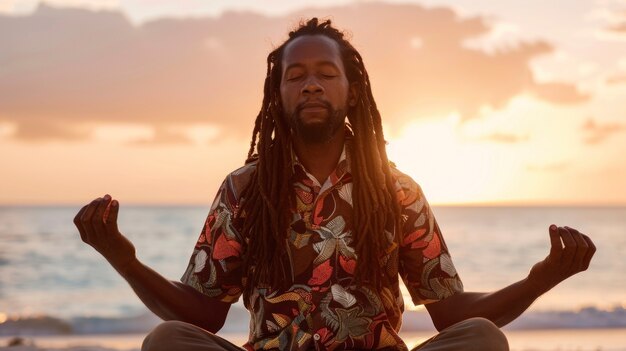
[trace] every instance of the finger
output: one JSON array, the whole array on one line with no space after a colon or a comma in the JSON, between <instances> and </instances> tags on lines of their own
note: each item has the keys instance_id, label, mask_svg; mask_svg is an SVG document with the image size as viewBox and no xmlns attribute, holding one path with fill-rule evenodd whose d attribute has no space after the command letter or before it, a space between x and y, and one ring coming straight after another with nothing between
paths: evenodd
<instances>
[{"instance_id":1,"label":"finger","mask_svg":"<svg viewBox=\"0 0 626 351\"><path fill-rule=\"evenodd\" d=\"M78 227L80 227L82 225L81 220L82 216L89 205L90 204L83 206L78 212L75 217L74 216L73 223Z\"/></svg>"},{"instance_id":2,"label":"finger","mask_svg":"<svg viewBox=\"0 0 626 351\"><path fill-rule=\"evenodd\" d=\"M583 263L582 270L586 270L589 268L590 262L596 251L596 247L592 240L586 235L582 233L583 239L587 242L588 248L588 249L585 256L583 260Z\"/></svg>"},{"instance_id":3,"label":"finger","mask_svg":"<svg viewBox=\"0 0 626 351\"><path fill-rule=\"evenodd\" d=\"M81 220L82 215L85 211L89 205L85 205L80 209L75 217L74 216L73 222L77 228L80 234L82 240L85 241L85 235Z\"/></svg>"},{"instance_id":4,"label":"finger","mask_svg":"<svg viewBox=\"0 0 626 351\"><path fill-rule=\"evenodd\" d=\"M556 261L556 262L560 262L561 257L563 249L560 237L556 225L552 224L549 228L550 241L551 241L550 257Z\"/></svg>"},{"instance_id":5,"label":"finger","mask_svg":"<svg viewBox=\"0 0 626 351\"><path fill-rule=\"evenodd\" d=\"M91 230L91 226L90 221L96 208L97 208L97 205L101 198L97 198L92 201L87 207L81 216L81 222L84 228L84 229L89 231Z\"/></svg>"},{"instance_id":6,"label":"finger","mask_svg":"<svg viewBox=\"0 0 626 351\"><path fill-rule=\"evenodd\" d=\"M111 206L111 200L106 207L106 208L103 215L103 220L106 225L108 218Z\"/></svg>"},{"instance_id":7,"label":"finger","mask_svg":"<svg viewBox=\"0 0 626 351\"><path fill-rule=\"evenodd\" d=\"M109 234L115 234L119 233L118 228L117 222L119 210L119 202L116 200L111 200L110 205L107 222L106 229Z\"/></svg>"},{"instance_id":8,"label":"finger","mask_svg":"<svg viewBox=\"0 0 626 351\"><path fill-rule=\"evenodd\" d=\"M577 230L571 227L565 226L565 227L569 232L572 236L576 243L576 252L573 259L572 274L577 273L581 271L584 263L584 259L586 255L588 249L588 245L581 233Z\"/></svg>"},{"instance_id":9,"label":"finger","mask_svg":"<svg viewBox=\"0 0 626 351\"><path fill-rule=\"evenodd\" d=\"M558 228L560 238L563 242L564 246L563 253L561 259L561 265L564 269L569 271L573 261L576 251L577 247L576 242L569 231L562 227Z\"/></svg>"},{"instance_id":10,"label":"finger","mask_svg":"<svg viewBox=\"0 0 626 351\"><path fill-rule=\"evenodd\" d=\"M78 225L80 223L80 219L82 215L88 206L87 204L80 209L76 215L73 220L74 224Z\"/></svg>"},{"instance_id":11,"label":"finger","mask_svg":"<svg viewBox=\"0 0 626 351\"><path fill-rule=\"evenodd\" d=\"M102 231L104 230L104 226L105 222L104 215L106 209L111 199L110 195L106 194L102 199L102 200L99 204L94 214L94 229L96 229Z\"/></svg>"},{"instance_id":12,"label":"finger","mask_svg":"<svg viewBox=\"0 0 626 351\"><path fill-rule=\"evenodd\" d=\"M100 198L95 207L95 209L90 222L92 228L95 241L98 246L102 248L106 248L107 244L106 235L106 231L104 222L103 217L104 210L106 207L106 202L104 197Z\"/></svg>"},{"instance_id":13,"label":"finger","mask_svg":"<svg viewBox=\"0 0 626 351\"><path fill-rule=\"evenodd\" d=\"M83 240L87 243L91 244L94 242L95 236L94 238L93 228L90 221L94 211L95 211L98 202L100 198L97 198L87 205L86 209L85 209L80 218L80 222L84 233L84 238Z\"/></svg>"}]
</instances>

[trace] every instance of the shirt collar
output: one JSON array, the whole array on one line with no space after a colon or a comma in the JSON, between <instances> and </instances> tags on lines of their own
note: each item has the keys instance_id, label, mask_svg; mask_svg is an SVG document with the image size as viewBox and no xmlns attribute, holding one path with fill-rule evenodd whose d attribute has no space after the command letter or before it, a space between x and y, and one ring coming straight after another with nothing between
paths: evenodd
<instances>
[{"instance_id":1,"label":"shirt collar","mask_svg":"<svg viewBox=\"0 0 626 351\"><path fill-rule=\"evenodd\" d=\"M329 179L334 182L333 180L337 180L341 179L344 175L350 172L350 159L351 133L347 132L341 155L336 166L334 171L330 174ZM299 160L293 148L291 148L292 167L294 175L303 174L316 183L318 182L314 176L309 172Z\"/></svg>"}]
</instances>

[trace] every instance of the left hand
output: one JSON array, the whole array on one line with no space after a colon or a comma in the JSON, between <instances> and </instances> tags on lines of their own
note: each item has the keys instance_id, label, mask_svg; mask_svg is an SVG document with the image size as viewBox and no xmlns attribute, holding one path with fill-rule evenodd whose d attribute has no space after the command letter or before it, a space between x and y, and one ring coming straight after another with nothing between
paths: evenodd
<instances>
[{"instance_id":1,"label":"left hand","mask_svg":"<svg viewBox=\"0 0 626 351\"><path fill-rule=\"evenodd\" d=\"M538 294L543 294L564 280L577 273L587 270L593 256L596 251L596 247L590 238L586 235L573 228L567 227L558 227L555 225L550 225L549 232L551 243L551 247L549 255L542 261L534 265L531 270L528 277L529 282L538 289Z\"/></svg>"}]
</instances>

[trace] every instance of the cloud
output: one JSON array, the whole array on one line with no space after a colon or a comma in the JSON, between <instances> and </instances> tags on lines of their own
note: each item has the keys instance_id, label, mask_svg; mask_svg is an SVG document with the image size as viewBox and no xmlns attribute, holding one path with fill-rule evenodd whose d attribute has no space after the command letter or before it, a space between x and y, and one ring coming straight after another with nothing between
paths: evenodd
<instances>
[{"instance_id":1,"label":"cloud","mask_svg":"<svg viewBox=\"0 0 626 351\"><path fill-rule=\"evenodd\" d=\"M624 40L626 32L626 10L623 8L626 3L614 2L606 2L597 4L600 5L585 16L587 20L598 22L598 28L596 32L596 37L601 40L610 41L620 41Z\"/></svg>"},{"instance_id":2,"label":"cloud","mask_svg":"<svg viewBox=\"0 0 626 351\"><path fill-rule=\"evenodd\" d=\"M614 85L626 83L626 73L620 73L607 77L606 82L606 84L610 85Z\"/></svg>"},{"instance_id":3,"label":"cloud","mask_svg":"<svg viewBox=\"0 0 626 351\"><path fill-rule=\"evenodd\" d=\"M558 104L573 104L586 101L590 98L590 94L581 93L575 86L570 84L553 82L554 83L535 83L531 85L531 92L537 97L543 100Z\"/></svg>"},{"instance_id":4,"label":"cloud","mask_svg":"<svg viewBox=\"0 0 626 351\"><path fill-rule=\"evenodd\" d=\"M62 7L71 7L86 8L94 10L105 9L115 9L120 7L120 0L2 0L0 3L0 13L4 13L16 15L20 15L32 12L40 4Z\"/></svg>"},{"instance_id":5,"label":"cloud","mask_svg":"<svg viewBox=\"0 0 626 351\"><path fill-rule=\"evenodd\" d=\"M12 13L16 4L17 0L5 0L0 2L0 13Z\"/></svg>"},{"instance_id":6,"label":"cloud","mask_svg":"<svg viewBox=\"0 0 626 351\"><path fill-rule=\"evenodd\" d=\"M38 2L48 4L54 6L69 7L86 8L94 10L103 9L114 9L120 7L120 0L42 0Z\"/></svg>"},{"instance_id":7,"label":"cloud","mask_svg":"<svg viewBox=\"0 0 626 351\"><path fill-rule=\"evenodd\" d=\"M603 142L612 135L626 132L626 124L615 123L615 122L603 124L598 124L593 118L589 118L582 127L586 134L585 143L593 145L602 143Z\"/></svg>"},{"instance_id":8,"label":"cloud","mask_svg":"<svg viewBox=\"0 0 626 351\"><path fill-rule=\"evenodd\" d=\"M79 141L89 139L90 134L86 129L77 128L70 123L64 123L61 121L48 121L44 119L39 120L25 120L16 125L15 131L13 137L27 141L36 141L62 139L68 141Z\"/></svg>"},{"instance_id":9,"label":"cloud","mask_svg":"<svg viewBox=\"0 0 626 351\"><path fill-rule=\"evenodd\" d=\"M144 145L148 146L152 145L163 144L171 145L176 144L186 144L192 142L190 138L183 133L179 131L174 131L168 128L162 127L154 128L152 136L147 138L141 138L130 142L130 144L137 145Z\"/></svg>"},{"instance_id":10,"label":"cloud","mask_svg":"<svg viewBox=\"0 0 626 351\"><path fill-rule=\"evenodd\" d=\"M624 6L626 3L621 4L613 4L612 8L605 8L603 19L608 23L605 28L606 31L618 33L626 33L626 10L624 10Z\"/></svg>"},{"instance_id":11,"label":"cloud","mask_svg":"<svg viewBox=\"0 0 626 351\"><path fill-rule=\"evenodd\" d=\"M529 63L533 58L551 53L554 47L544 41L521 42L490 52L468 47L463 43L489 34L491 29L483 17L460 17L451 9L367 2L346 6L305 10L279 17L273 17L247 12L227 12L218 17L161 19L134 26L122 12L63 8L41 5L29 16L0 16L0 121L18 124L16 137L28 140L85 138L87 127L99 124L138 123L153 126L156 130L154 142L182 142L184 137L173 135L168 125L195 125L204 123L241 137L249 137L255 117L261 104L266 54L285 39L287 31L301 18L331 15L336 26L351 30L353 44L361 51L371 77L375 96L386 123L395 129L401 128L413 118L459 113L464 120L476 117L482 107L503 108L515 96L526 93L555 104L569 104L584 101L589 97L567 82L535 82Z\"/></svg>"},{"instance_id":12,"label":"cloud","mask_svg":"<svg viewBox=\"0 0 626 351\"><path fill-rule=\"evenodd\" d=\"M493 142L510 144L522 142L529 140L529 136L524 134L524 136L500 132L496 132L485 136L480 139L483 140Z\"/></svg>"},{"instance_id":13,"label":"cloud","mask_svg":"<svg viewBox=\"0 0 626 351\"><path fill-rule=\"evenodd\" d=\"M620 33L626 33L626 22L621 22L623 23L618 23L611 25L606 28L608 31Z\"/></svg>"},{"instance_id":14,"label":"cloud","mask_svg":"<svg viewBox=\"0 0 626 351\"><path fill-rule=\"evenodd\" d=\"M526 166L526 170L533 172L560 172L564 171L570 166L569 162L564 161L562 162L558 162L543 164L531 164Z\"/></svg>"}]
</instances>

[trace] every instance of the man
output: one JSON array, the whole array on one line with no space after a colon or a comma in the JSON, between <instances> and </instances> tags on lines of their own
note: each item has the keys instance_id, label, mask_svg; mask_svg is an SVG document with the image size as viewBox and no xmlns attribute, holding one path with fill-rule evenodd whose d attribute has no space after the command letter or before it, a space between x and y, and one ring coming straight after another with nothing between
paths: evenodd
<instances>
[{"instance_id":1,"label":"man","mask_svg":"<svg viewBox=\"0 0 626 351\"><path fill-rule=\"evenodd\" d=\"M546 259L534 265L525 279L494 293L465 293L434 216L419 186L387 160L380 115L373 100L368 76L359 54L328 21L320 22L314 18L291 33L288 40L269 55L262 108L255 122L252 141L245 166L228 175L219 190L181 282L170 282L137 260L134 247L117 229L118 202L107 195L82 208L74 219L83 240L100 252L131 286L145 304L165 321L145 338L142 350L240 350L237 346L215 335L223 324L231 304L242 296L251 313L250 336L246 349L392 349L407 349L398 334L403 306L398 277L403 279L415 304L424 304L440 333L417 348L421 350L508 350L508 343L499 328L519 316L537 298L568 277L587 268L596 248L590 239L573 228L549 226L551 249Z\"/></svg>"}]
</instances>

